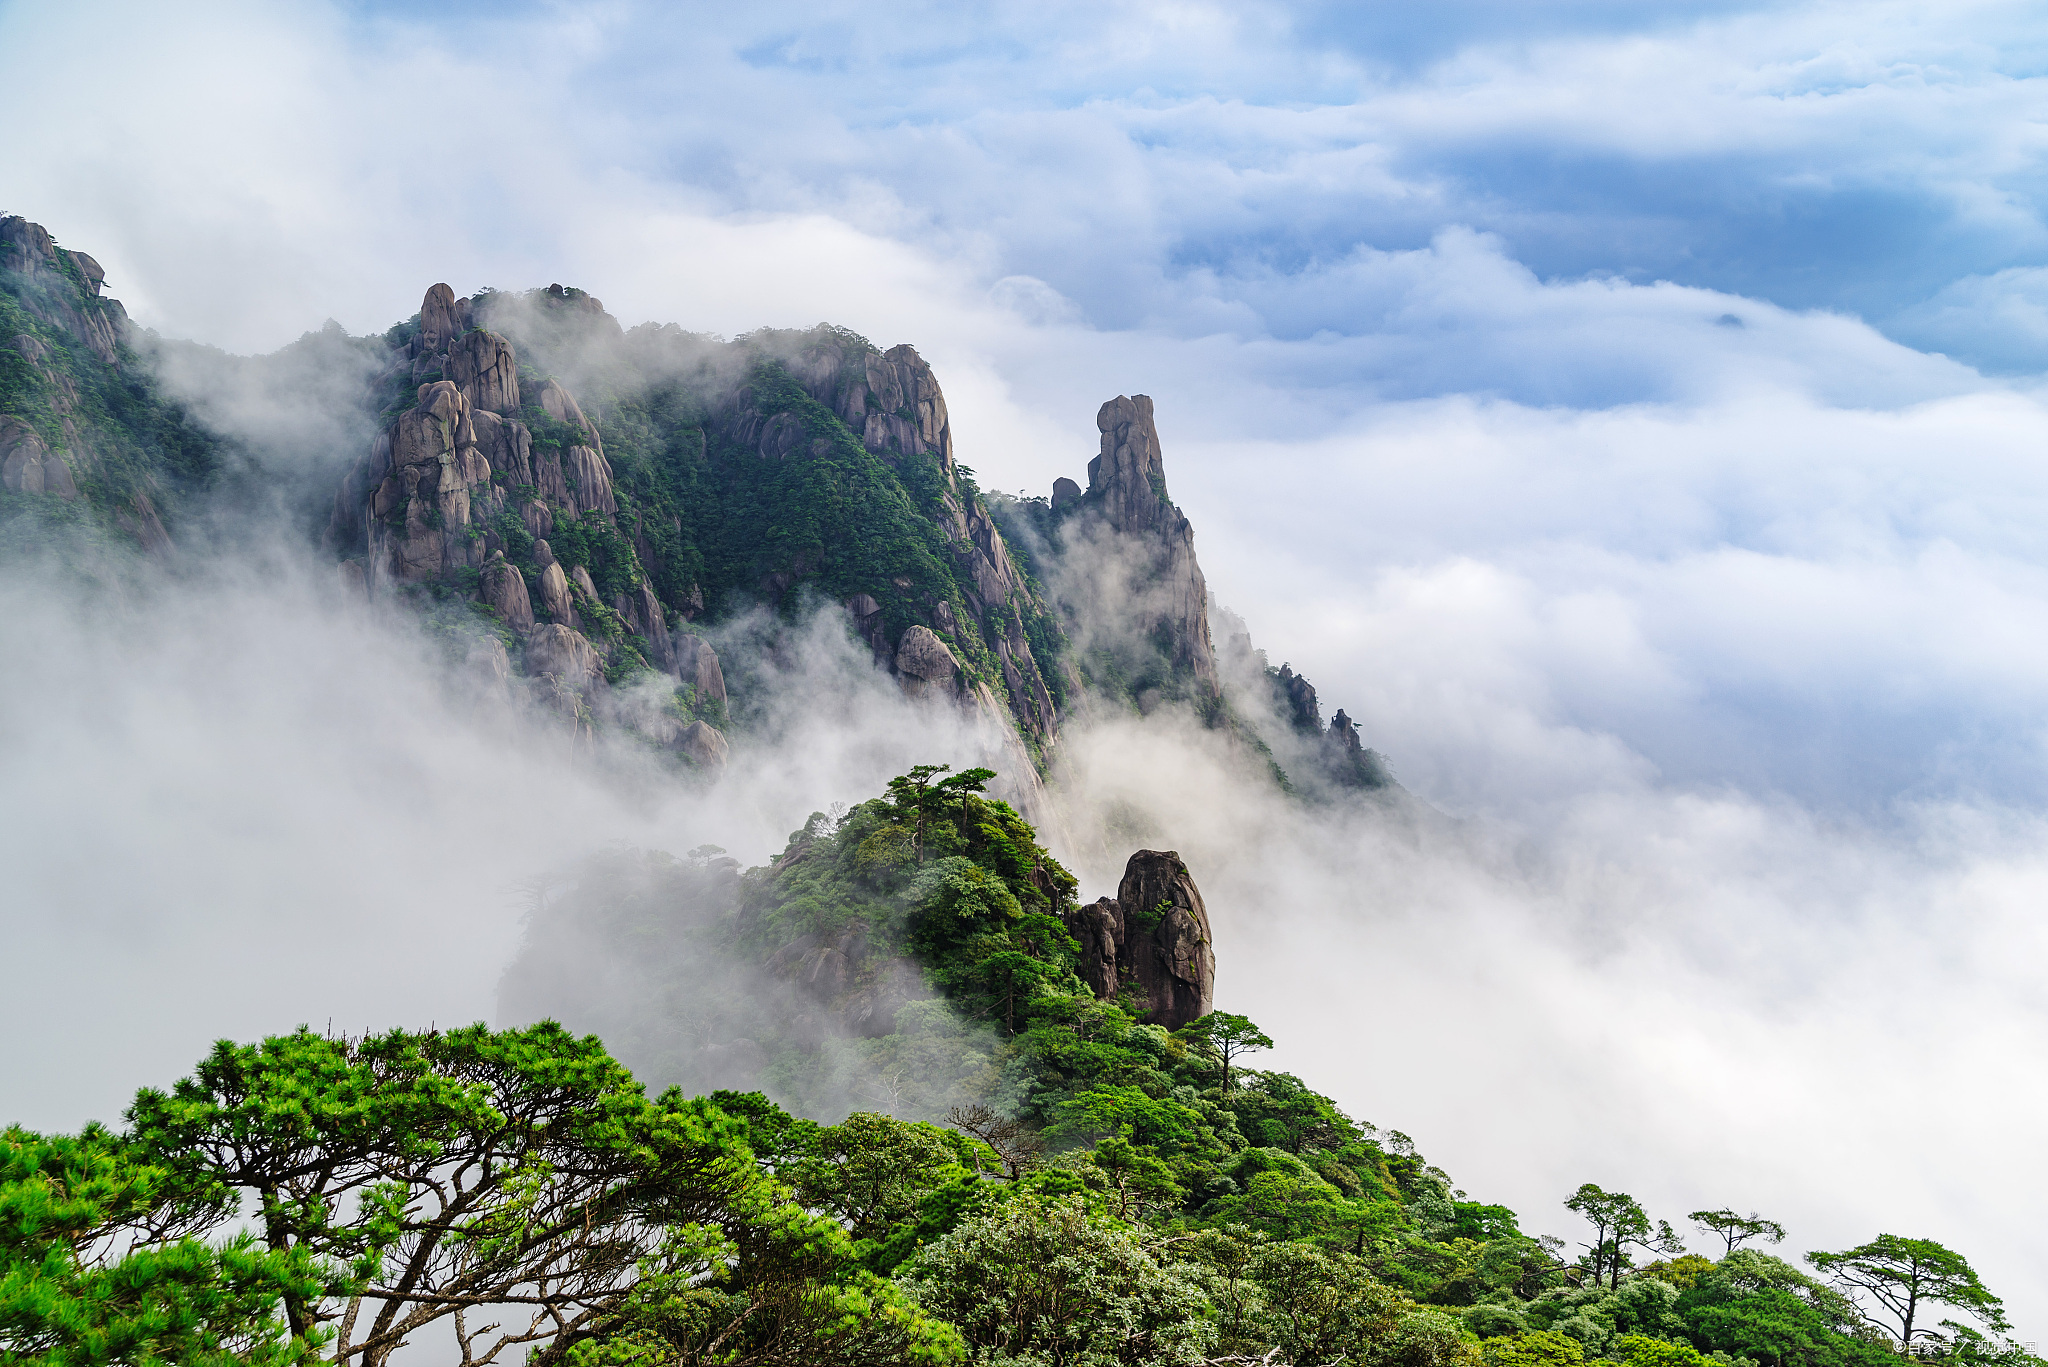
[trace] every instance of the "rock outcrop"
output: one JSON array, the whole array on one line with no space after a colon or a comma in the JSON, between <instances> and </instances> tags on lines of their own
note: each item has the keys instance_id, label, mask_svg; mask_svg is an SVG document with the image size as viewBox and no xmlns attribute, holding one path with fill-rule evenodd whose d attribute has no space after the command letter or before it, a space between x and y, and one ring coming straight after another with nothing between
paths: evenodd
<instances>
[{"instance_id":1,"label":"rock outcrop","mask_svg":"<svg viewBox=\"0 0 2048 1367\"><path fill-rule=\"evenodd\" d=\"M1142 1020L1175 1030L1212 1010L1215 962L1207 910L1186 866L1176 852L1140 850L1131 856L1116 896L1065 912L1065 925L1081 945L1079 974L1102 1000L1134 999Z\"/></svg>"},{"instance_id":2,"label":"rock outcrop","mask_svg":"<svg viewBox=\"0 0 2048 1367\"><path fill-rule=\"evenodd\" d=\"M494 553L479 575L480 591L483 600L497 610L501 618L516 631L527 632L535 626L535 618L522 572L506 560L501 551Z\"/></svg>"},{"instance_id":3,"label":"rock outcrop","mask_svg":"<svg viewBox=\"0 0 2048 1367\"><path fill-rule=\"evenodd\" d=\"M579 691L589 686L600 673L600 661L596 650L582 634L566 626L552 623L536 626L526 639L526 657L527 673L550 676L566 687Z\"/></svg>"},{"instance_id":4,"label":"rock outcrop","mask_svg":"<svg viewBox=\"0 0 2048 1367\"><path fill-rule=\"evenodd\" d=\"M374 592L380 584L428 581L482 565L487 555L501 548L478 530L505 506L509 490L534 489L517 510L529 535L539 541L552 534L556 515L616 514L618 506L600 436L573 397L557 380L546 380L528 400L522 396L516 351L507 338L477 325L476 301L456 298L447 284L436 284L423 297L418 330L393 361L390 376L420 381L413 405L397 414L338 492L329 537L344 553L358 544L365 553L367 581ZM577 441L536 448L529 423L519 416L526 401L575 431ZM537 584L547 605L547 584Z\"/></svg>"},{"instance_id":5,"label":"rock outcrop","mask_svg":"<svg viewBox=\"0 0 2048 1367\"><path fill-rule=\"evenodd\" d=\"M16 296L30 313L76 338L103 363L114 363L128 327L127 315L118 301L101 297L105 273L92 257L58 247L50 234L40 225L17 216L0 217L0 269L19 276L26 287Z\"/></svg>"},{"instance_id":6,"label":"rock outcrop","mask_svg":"<svg viewBox=\"0 0 2048 1367\"><path fill-rule=\"evenodd\" d=\"M698 767L716 772L724 770L729 758L729 746L724 734L700 719L692 723L682 731L678 743L678 749Z\"/></svg>"},{"instance_id":7,"label":"rock outcrop","mask_svg":"<svg viewBox=\"0 0 2048 1367\"><path fill-rule=\"evenodd\" d=\"M685 634L674 638L673 643L676 675L680 683L693 688L698 705L714 702L722 704L727 701L726 687L718 657L711 645L701 637Z\"/></svg>"},{"instance_id":8,"label":"rock outcrop","mask_svg":"<svg viewBox=\"0 0 2048 1367\"><path fill-rule=\"evenodd\" d=\"M478 330L461 336L449 344L447 377L459 387L473 408L499 414L516 413L521 402L516 359L512 348L506 340L486 331Z\"/></svg>"},{"instance_id":9,"label":"rock outcrop","mask_svg":"<svg viewBox=\"0 0 2048 1367\"><path fill-rule=\"evenodd\" d=\"M1034 630L1050 623L1051 612L1022 573L985 501L959 479L947 400L930 365L909 345L877 351L849 334L822 328L765 339L792 376L870 451L907 476L928 460L943 482L928 513L945 537L959 599L929 594L904 602L908 580L869 583L845 600L855 633L914 696L952 688L963 704L1016 733L1044 758L1056 745L1060 720L1054 692L1030 642ZM740 386L713 407L716 426L735 443L776 462L819 457L826 448L794 412L764 409L752 387ZM766 587L777 601L806 570L795 564ZM955 669L949 676L927 640L905 634L922 630L944 648ZM906 639L917 669L904 669Z\"/></svg>"},{"instance_id":10,"label":"rock outcrop","mask_svg":"<svg viewBox=\"0 0 2048 1367\"><path fill-rule=\"evenodd\" d=\"M928 628L914 624L905 631L897 649L895 665L912 696L949 695L955 690L960 670L957 660L942 640Z\"/></svg>"},{"instance_id":11,"label":"rock outcrop","mask_svg":"<svg viewBox=\"0 0 2048 1367\"><path fill-rule=\"evenodd\" d=\"M77 487L69 469L61 457L50 451L40 435L25 423L13 417L0 417L0 484L14 492L55 494L68 500L78 497Z\"/></svg>"}]
</instances>

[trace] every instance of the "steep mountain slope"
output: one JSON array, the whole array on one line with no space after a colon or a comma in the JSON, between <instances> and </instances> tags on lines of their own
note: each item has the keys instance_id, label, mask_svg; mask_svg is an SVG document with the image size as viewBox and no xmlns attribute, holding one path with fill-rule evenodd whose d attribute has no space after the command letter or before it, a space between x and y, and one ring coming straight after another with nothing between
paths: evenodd
<instances>
[{"instance_id":1,"label":"steep mountain slope","mask_svg":"<svg viewBox=\"0 0 2048 1367\"><path fill-rule=\"evenodd\" d=\"M222 440L194 425L179 406L167 400L129 345L130 325L120 302L103 295L104 271L92 257L60 248L42 227L19 217L0 218L0 483L8 496L0 506L12 535L25 536L35 524L99 524L154 553L167 553L172 544L165 523L175 505L209 486L223 462Z\"/></svg>"},{"instance_id":2,"label":"steep mountain slope","mask_svg":"<svg viewBox=\"0 0 2048 1367\"><path fill-rule=\"evenodd\" d=\"M1293 728L1321 725L1312 698L1233 636L1219 657L1191 522L1170 499L1150 398L1120 396L1102 405L1086 489L1063 478L1047 500L984 496L959 456L945 397L932 368L908 345L884 350L841 328L757 332L729 342L650 323L626 330L590 295L565 287L462 298L436 284L415 316L375 338L348 338L332 326L285 349L256 384L355 393L348 425L376 433L325 498L325 542L355 592L405 601L429 615L484 695L526 699L583 735L605 728L635 734L702 767L725 763L732 712L709 628L757 608L786 616L837 604L851 631L908 693L953 702L1007 743L1019 799L1056 767L1063 725L1090 711L1184 706L1281 763L1330 771L1307 790L1384 787L1391 781L1340 720L1338 743L1289 748ZM135 334L93 258L59 248L37 224L0 220L0 463L14 532L65 523L168 556L180 517L237 480L244 494L283 477L249 456L240 433L212 429L166 389L160 366L193 348ZM275 490L266 515L301 498Z\"/></svg>"}]
</instances>

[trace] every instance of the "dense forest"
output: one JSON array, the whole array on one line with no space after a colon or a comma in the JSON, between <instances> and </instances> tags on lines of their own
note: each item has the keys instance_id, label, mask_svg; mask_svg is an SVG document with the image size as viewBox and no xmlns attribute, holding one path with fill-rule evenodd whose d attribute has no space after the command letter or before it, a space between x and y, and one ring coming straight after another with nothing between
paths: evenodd
<instances>
[{"instance_id":1,"label":"dense forest","mask_svg":"<svg viewBox=\"0 0 2048 1367\"><path fill-rule=\"evenodd\" d=\"M1856 1247L1783 1258L1779 1224L1732 1207L1685 1214L1703 1254L1627 1194L1588 1183L1560 1199L1592 1232L1578 1248L1524 1230L1522 1215L1462 1192L1403 1135L1356 1121L1300 1077L1251 1065L1274 1042L1248 1018L1216 1010L1171 1031L1084 983L1073 929L1075 883L1012 808L985 795L989 771L925 766L850 811L812 816L773 864L741 873L717 850L641 858L676 870L676 884L633 883L622 903L566 909L584 931L657 942L667 917L692 918L685 942L743 959L791 943L865 944L856 962L914 962L926 985L856 1062L877 1067L892 1050L966 1097L926 1122L859 1110L829 1124L788 1111L762 1091L651 1095L601 1042L550 1023L341 1036L301 1029L248 1045L223 1041L184 1080L139 1092L122 1126L56 1136L6 1130L0 1191L0 1363L511 1362L598 1364L1328 1364L1500 1367L1848 1367L1897 1361L2036 1364L1963 1256L1931 1241L1880 1232ZM795 1041L773 1090L802 1096L805 1045Z\"/></svg>"}]
</instances>

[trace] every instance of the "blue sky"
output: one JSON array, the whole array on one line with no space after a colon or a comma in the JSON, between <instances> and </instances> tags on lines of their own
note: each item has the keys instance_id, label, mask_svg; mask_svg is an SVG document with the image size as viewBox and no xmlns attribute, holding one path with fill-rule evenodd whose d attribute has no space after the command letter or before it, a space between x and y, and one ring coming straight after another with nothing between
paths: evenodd
<instances>
[{"instance_id":1,"label":"blue sky","mask_svg":"<svg viewBox=\"0 0 2048 1367\"><path fill-rule=\"evenodd\" d=\"M425 286L582 284L622 316L724 333L829 320L924 351L945 383L963 455L989 486L1040 492L1086 466L1097 404L1119 392L1155 396L1169 471L1218 597L1356 719L1413 790L1485 831L1528 883L1446 867L1380 888L1387 937L1358 951L1398 960L1416 1011L1517 1027L1460 1034L1346 1086L1353 1107L1417 1134L1471 1186L1535 1208L1602 1170L1664 1204L1752 1199L1686 1188L1683 1177L1721 1162L1815 1241L1863 1237L1873 1190L1903 1222L1981 1252L1990 1280L2048 1324L2034 1266L2048 1199L2033 1174L2048 1044L2040 906L2048 890L2048 230L2048 7L2038 3L1521 4L465 5L0 4L0 85L14 94L0 201L95 255L143 323L238 350L269 349L332 317L363 333L413 313ZM1314 993L1247 971L1246 1003L1311 1036ZM1544 1133L1516 1136L1512 1171L1470 1095L1512 1096ZM1478 918L1453 948L1425 933L1437 914ZM1901 1176L1895 1155L1919 1147L1947 1160ZM1340 1049L1287 1062L1343 1073ZM1880 1101L1905 1089L1927 1100L1909 1116ZM1295 916L1339 913L1305 890Z\"/></svg>"}]
</instances>

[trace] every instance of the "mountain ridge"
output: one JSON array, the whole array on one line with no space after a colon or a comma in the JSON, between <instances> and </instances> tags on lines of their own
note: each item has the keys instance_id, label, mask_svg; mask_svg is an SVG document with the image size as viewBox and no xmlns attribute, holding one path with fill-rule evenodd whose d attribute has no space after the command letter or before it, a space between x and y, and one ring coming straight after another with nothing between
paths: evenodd
<instances>
[{"instance_id":1,"label":"mountain ridge","mask_svg":"<svg viewBox=\"0 0 2048 1367\"><path fill-rule=\"evenodd\" d=\"M1170 499L1151 399L1121 394L1101 405L1086 489L1063 477L1046 500L985 495L958 456L943 387L912 345L882 348L841 327L758 331L727 342L662 324L624 329L593 296L569 286L459 297L440 283L425 291L419 314L370 339L308 333L365 369L360 414L375 427L366 452L329 477L322 540L351 593L410 601L460 636L471 675L496 694L519 695L587 742L602 728L633 735L697 768L718 770L732 754L726 676L705 629L755 605L785 615L802 602L835 602L876 663L910 695L952 701L999 739L1012 794L1043 820L1042 782L1056 767L1062 728L1089 709L1184 706L1264 756L1282 785L1291 784L1257 718L1291 718L1296 732L1322 728L1312 699L1243 642L1229 643L1251 696L1224 681L1191 521ZM17 501L74 503L157 559L175 555L177 520L232 478L263 484L234 436L212 431L154 379L156 359L184 345L152 338L146 352L94 259L59 247L37 224L0 219L0 292L22 323L4 348L8 385L0 394L0 482ZM1318 792L1394 790L1383 763L1360 747L1350 738L1296 749L1289 759ZM654 704L619 687L655 675L672 679L673 695ZM126 406L80 408L79 393L123 393Z\"/></svg>"}]
</instances>

